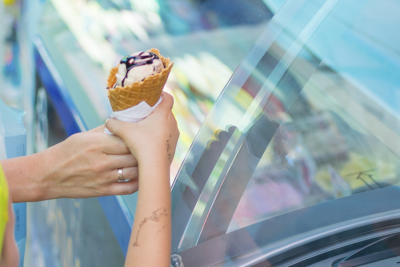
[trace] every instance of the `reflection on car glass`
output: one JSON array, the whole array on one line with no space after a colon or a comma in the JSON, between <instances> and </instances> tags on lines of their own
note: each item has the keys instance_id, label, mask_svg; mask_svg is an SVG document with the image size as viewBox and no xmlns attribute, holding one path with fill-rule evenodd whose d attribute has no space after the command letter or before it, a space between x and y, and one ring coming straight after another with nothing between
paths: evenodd
<instances>
[{"instance_id":1,"label":"reflection on car glass","mask_svg":"<svg viewBox=\"0 0 400 267\"><path fill-rule=\"evenodd\" d=\"M209 221L205 224L200 242L219 235L239 229L263 220L285 213L329 200L383 187L396 183L397 157L379 140L373 136L347 113L338 110L335 102L327 101L333 96L316 94L317 89L308 82L296 98L294 91L282 83L271 93L263 110L264 121L281 122L267 147L260 145L269 138L261 131L253 136L248 135L245 144L247 151L246 159L240 157L238 152L215 201L210 208L215 209L201 216L206 216ZM339 75L332 70L322 66L309 76L311 81L319 81L321 75ZM224 210L217 209L218 204L225 198L231 199L229 210L225 204ZM296 83L292 75L286 74L286 81L292 85ZM191 208L197 203L197 196L193 194ZM208 169L203 178L207 180L212 169ZM235 188L229 188L229 181L235 180ZM229 226L225 229L224 222L229 220ZM233 215L229 215L230 209L234 209ZM188 191L185 195L186 203L190 202L186 195ZM269 128L269 122L263 126ZM232 178L233 173L237 178ZM291 71L297 71L294 67ZM248 173L242 172L248 169ZM240 185L243 189L238 189Z\"/></svg>"},{"instance_id":2,"label":"reflection on car glass","mask_svg":"<svg viewBox=\"0 0 400 267\"><path fill-rule=\"evenodd\" d=\"M310 81L302 91L290 110L284 111L287 115L273 111L269 115L280 120L278 116L291 118L291 121L282 123L262 157L253 175L248 184L227 232L235 230L278 215L321 202L362 192L382 188L399 182L396 173L399 167L398 158L387 146L371 134L369 129L365 129L352 118L352 114L338 110L335 102L329 101L329 91L324 94L315 95L316 89ZM311 76L311 81L320 79L320 75L325 74L339 76L333 70L322 67ZM286 95L280 93L279 86L272 94L284 104ZM336 94L343 95L341 91L332 91Z\"/></svg>"},{"instance_id":3,"label":"reflection on car glass","mask_svg":"<svg viewBox=\"0 0 400 267\"><path fill-rule=\"evenodd\" d=\"M241 25L252 25L260 23L271 18L274 15L262 0L251 1L233 0L221 0L217 1L211 0L184 1L180 0L178 1L174 0L172 1L163 1L159 4L161 5L160 14L168 33L173 34L184 34L191 32L202 30L209 30L224 27L229 27Z\"/></svg>"},{"instance_id":4,"label":"reflection on car glass","mask_svg":"<svg viewBox=\"0 0 400 267\"><path fill-rule=\"evenodd\" d=\"M358 21L360 17L371 18L362 8L367 2L355 6L346 1L289 1L291 6L285 5L283 14L291 16L292 21L278 15L272 19L265 32L235 73L199 134L199 138L193 147L202 148L190 153L188 162L194 159L191 172L181 173L177 180L178 186L195 188L191 182L193 170L197 167L197 152L202 150L216 128L224 129L228 125L235 125L239 138L230 154L221 153L219 162L211 165L213 170L206 169L202 178L212 182L192 197L191 211L186 214L190 225L197 220L199 227L193 228L187 227L182 238L178 229L174 243L179 250L187 251L188 255L199 248L218 240L226 241L244 235L249 238L248 243L226 245L217 261L237 251L245 252L246 247L262 246L287 236L289 230L294 235L299 234L299 228L305 231L314 230L301 215L308 212L313 216L312 227L327 226L330 222L340 223L356 214L363 216L372 215L353 203L359 201L371 211L379 205L379 212L389 204L383 192L394 190L385 186L400 184L400 153L398 149L400 122L397 115L382 99L381 89L392 76L392 70L385 72L383 65L392 66L388 55L369 37L363 36L351 26L354 20ZM271 235L266 234L273 224L289 218L294 224L303 219L304 227L282 230L277 226ZM336 214L322 215L325 208L335 210ZM181 212L175 211L176 221L182 220ZM388 83L392 91L398 87L398 83ZM376 206L373 197L383 197ZM182 203L177 194L176 208ZM360 46L373 53L366 55ZM352 212L348 207L352 207L358 212ZM258 132L249 134L256 127ZM398 98L391 92L392 99ZM383 54L375 58L369 56Z\"/></svg>"},{"instance_id":5,"label":"reflection on car glass","mask_svg":"<svg viewBox=\"0 0 400 267\"><path fill-rule=\"evenodd\" d=\"M231 152L233 140L237 138L240 134L235 126L230 126L226 131L218 130L214 133L214 138L207 143L207 146L201 155L193 160L199 163L195 166L190 160L185 166L186 173L190 174L190 185L180 184L179 189L182 195L182 199L186 209L196 215L191 217L189 221L185 227L176 227L175 232L182 234L184 233L192 233L184 236L186 237L180 242L179 249L184 249L195 245L207 215L208 206L211 205L213 197L218 193L214 191L218 188L219 176L221 169L225 164ZM183 221L178 219L179 222Z\"/></svg>"},{"instance_id":6,"label":"reflection on car glass","mask_svg":"<svg viewBox=\"0 0 400 267\"><path fill-rule=\"evenodd\" d=\"M246 137L245 141L239 145L240 147L235 155L234 161L226 175L212 206L208 214L207 220L204 224L201 235L198 242L201 243L218 236L222 235L226 233L238 204L254 171L264 152L270 143L272 138L277 130L279 126L275 121L271 121L265 114L261 114L256 120L245 135Z\"/></svg>"},{"instance_id":7,"label":"reflection on car glass","mask_svg":"<svg viewBox=\"0 0 400 267\"><path fill-rule=\"evenodd\" d=\"M367 170L355 173L348 174L345 176L352 176L356 178L354 179L358 179L362 180L365 185L372 190L379 188L383 188L385 186L383 186L376 181L373 177L371 173L376 171L376 169L370 169L372 170ZM370 185L371 181L375 186ZM369 182L365 179L369 179L370 180Z\"/></svg>"},{"instance_id":8,"label":"reflection on car glass","mask_svg":"<svg viewBox=\"0 0 400 267\"><path fill-rule=\"evenodd\" d=\"M221 154L226 145L236 128L232 126L226 131L217 131L215 134L215 140L210 140L205 150L201 156L194 170L188 170L189 168L193 168L191 164L186 165L186 171L192 174L191 178L196 187L194 191L188 186L181 188L182 192L182 197L185 203L190 210L193 210L196 203L206 183L209 178L211 173Z\"/></svg>"},{"instance_id":9,"label":"reflection on car glass","mask_svg":"<svg viewBox=\"0 0 400 267\"><path fill-rule=\"evenodd\" d=\"M343 259L336 260L332 263L332 267L354 267L358 266L367 267L394 267L399 266L400 262L400 234L396 234L388 237L383 238L370 244L351 255Z\"/></svg>"}]
</instances>

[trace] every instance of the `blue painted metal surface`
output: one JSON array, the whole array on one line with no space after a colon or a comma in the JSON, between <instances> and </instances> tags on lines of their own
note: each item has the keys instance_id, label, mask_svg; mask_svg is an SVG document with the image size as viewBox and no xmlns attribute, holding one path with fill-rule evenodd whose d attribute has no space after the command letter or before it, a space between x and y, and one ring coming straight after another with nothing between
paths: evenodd
<instances>
[{"instance_id":1,"label":"blue painted metal surface","mask_svg":"<svg viewBox=\"0 0 400 267\"><path fill-rule=\"evenodd\" d=\"M86 131L87 129L68 91L50 57L40 37L36 37L34 41L34 52L36 67L41 80L44 85L45 89L53 104L65 130L68 135L69 136L76 133ZM127 251L131 231L133 223L133 217L129 210L126 206L122 198L118 196L109 196L105 197L99 197L98 199L108 220L116 238L125 256Z\"/></svg>"},{"instance_id":2,"label":"blue painted metal surface","mask_svg":"<svg viewBox=\"0 0 400 267\"><path fill-rule=\"evenodd\" d=\"M53 104L67 134L70 135L87 130L82 119L79 114L77 109L70 96L65 85L62 80L57 70L51 60L51 58L43 44L42 40L38 36L34 40L34 54L37 71Z\"/></svg>"},{"instance_id":3,"label":"blue painted metal surface","mask_svg":"<svg viewBox=\"0 0 400 267\"><path fill-rule=\"evenodd\" d=\"M124 203L122 203L122 198L118 196L108 196L104 197L99 197L98 199L103 209L112 229L121 248L125 256L126 256L127 251L129 243L130 235L132 229L133 221L133 217Z\"/></svg>"}]
</instances>

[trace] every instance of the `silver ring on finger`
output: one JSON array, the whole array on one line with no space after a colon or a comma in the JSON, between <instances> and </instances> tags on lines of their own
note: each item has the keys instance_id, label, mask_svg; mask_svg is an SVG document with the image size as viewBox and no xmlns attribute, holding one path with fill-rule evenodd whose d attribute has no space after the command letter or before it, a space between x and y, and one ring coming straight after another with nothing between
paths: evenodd
<instances>
[{"instance_id":1,"label":"silver ring on finger","mask_svg":"<svg viewBox=\"0 0 400 267\"><path fill-rule=\"evenodd\" d=\"M123 168L119 168L118 171L118 181L121 182L121 181L125 181L123 174Z\"/></svg>"}]
</instances>

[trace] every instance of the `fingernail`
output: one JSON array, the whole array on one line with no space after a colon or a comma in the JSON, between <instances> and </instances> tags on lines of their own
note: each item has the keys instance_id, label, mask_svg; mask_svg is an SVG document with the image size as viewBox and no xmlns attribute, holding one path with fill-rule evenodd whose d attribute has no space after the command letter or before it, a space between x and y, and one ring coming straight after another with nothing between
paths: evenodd
<instances>
[{"instance_id":1,"label":"fingernail","mask_svg":"<svg viewBox=\"0 0 400 267\"><path fill-rule=\"evenodd\" d=\"M106 118L105 125L107 128L107 124L110 119L109 117L107 120Z\"/></svg>"}]
</instances>

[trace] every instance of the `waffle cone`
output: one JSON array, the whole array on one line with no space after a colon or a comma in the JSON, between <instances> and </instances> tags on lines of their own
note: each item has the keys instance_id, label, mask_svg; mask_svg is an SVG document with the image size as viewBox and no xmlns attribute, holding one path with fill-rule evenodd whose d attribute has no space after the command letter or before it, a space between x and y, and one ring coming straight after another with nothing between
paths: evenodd
<instances>
[{"instance_id":1,"label":"waffle cone","mask_svg":"<svg viewBox=\"0 0 400 267\"><path fill-rule=\"evenodd\" d=\"M118 71L118 66L111 69L107 83L108 90L107 91L108 95L113 111L119 111L127 109L136 105L143 101L152 107L157 103L161 95L162 91L172 67L174 63L168 58L163 58L157 49L152 48L150 51L156 54L160 58L163 63L165 68L159 73L147 77L142 81L133 83L133 84L123 87L119 86L113 88L116 82L116 75Z\"/></svg>"}]
</instances>

